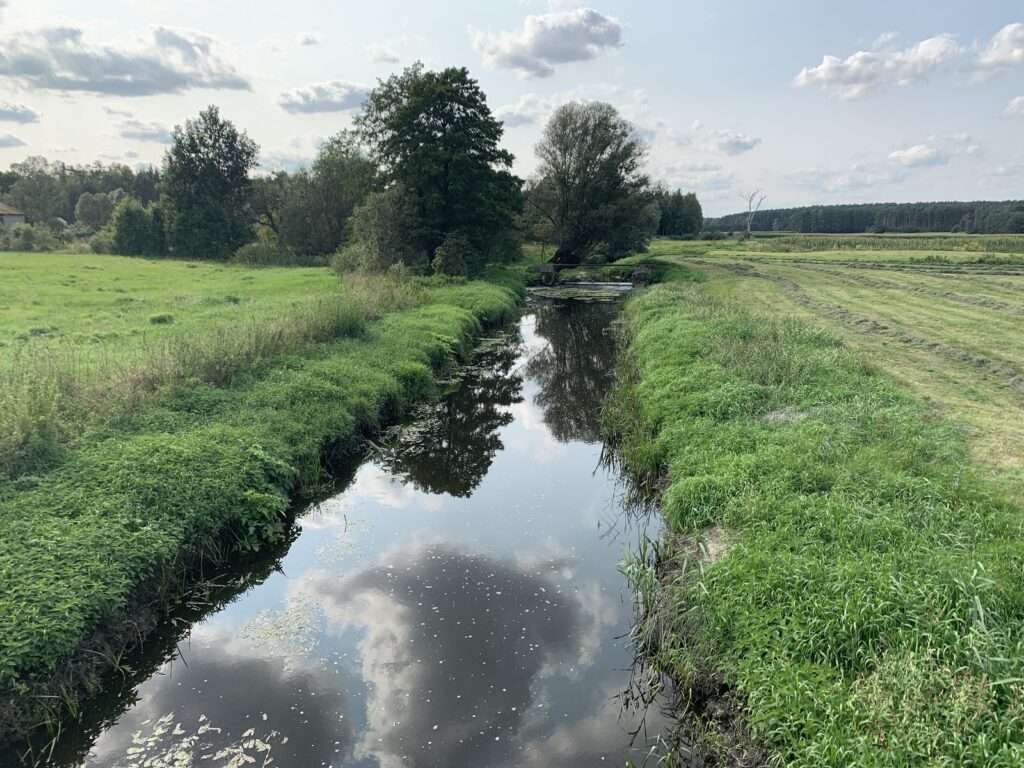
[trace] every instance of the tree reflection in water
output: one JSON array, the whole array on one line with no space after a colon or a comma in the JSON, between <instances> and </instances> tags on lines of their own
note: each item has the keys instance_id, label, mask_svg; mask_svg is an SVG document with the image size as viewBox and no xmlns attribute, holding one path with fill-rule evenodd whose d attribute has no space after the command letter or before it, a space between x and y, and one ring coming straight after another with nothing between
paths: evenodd
<instances>
[{"instance_id":1,"label":"tree reflection in water","mask_svg":"<svg viewBox=\"0 0 1024 768\"><path fill-rule=\"evenodd\" d=\"M512 422L513 417L508 407L521 401L522 377L513 370L521 351L521 340L516 329L510 339L506 337L496 343L485 345L461 371L457 390L437 403L417 410L414 422L392 432L383 442L379 460L384 469L396 477L428 493L445 493L457 497L469 497L487 473L497 453L503 446L498 430Z\"/></svg>"},{"instance_id":2,"label":"tree reflection in water","mask_svg":"<svg viewBox=\"0 0 1024 768\"><path fill-rule=\"evenodd\" d=\"M592 443L601 441L601 407L614 379L616 352L614 339L609 332L613 321L618 313L618 304L614 302L543 302L536 307L536 333L548 342L547 346L532 356L527 364L527 373L541 388L534 401L543 409L545 423L560 442L576 440Z\"/></svg>"}]
</instances>

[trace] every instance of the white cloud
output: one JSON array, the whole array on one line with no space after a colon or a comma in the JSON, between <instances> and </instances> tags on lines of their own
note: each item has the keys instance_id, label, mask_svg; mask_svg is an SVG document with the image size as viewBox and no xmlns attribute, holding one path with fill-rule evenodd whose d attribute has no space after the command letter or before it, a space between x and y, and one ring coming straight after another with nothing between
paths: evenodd
<instances>
[{"instance_id":1,"label":"white cloud","mask_svg":"<svg viewBox=\"0 0 1024 768\"><path fill-rule=\"evenodd\" d=\"M39 122L40 114L36 111L26 105L0 101L0 122L13 122L21 124L34 123Z\"/></svg>"},{"instance_id":2,"label":"white cloud","mask_svg":"<svg viewBox=\"0 0 1024 768\"><path fill-rule=\"evenodd\" d=\"M11 134L0 134L0 149L14 148L26 146L26 143L17 137Z\"/></svg>"},{"instance_id":3,"label":"white cloud","mask_svg":"<svg viewBox=\"0 0 1024 768\"><path fill-rule=\"evenodd\" d=\"M316 36L307 34L300 37L298 41L298 44L303 47L315 46L320 44L320 40Z\"/></svg>"},{"instance_id":4,"label":"white cloud","mask_svg":"<svg viewBox=\"0 0 1024 768\"><path fill-rule=\"evenodd\" d=\"M173 139L171 130L165 126L154 122L147 123L137 120L126 120L119 125L119 135L123 138L136 141L169 144Z\"/></svg>"},{"instance_id":5,"label":"white cloud","mask_svg":"<svg viewBox=\"0 0 1024 768\"><path fill-rule=\"evenodd\" d=\"M281 108L292 114L338 112L351 110L361 107L369 93L371 88L344 81L331 81L294 89L282 94L277 102Z\"/></svg>"},{"instance_id":6,"label":"white cloud","mask_svg":"<svg viewBox=\"0 0 1024 768\"><path fill-rule=\"evenodd\" d=\"M714 132L714 143L718 150L728 155L737 155L750 151L760 144L762 139L729 129L722 129Z\"/></svg>"},{"instance_id":7,"label":"white cloud","mask_svg":"<svg viewBox=\"0 0 1024 768\"><path fill-rule=\"evenodd\" d=\"M924 144L920 144L894 151L888 156L890 160L908 168L942 165L948 164L948 157L941 151L935 147Z\"/></svg>"},{"instance_id":8,"label":"white cloud","mask_svg":"<svg viewBox=\"0 0 1024 768\"><path fill-rule=\"evenodd\" d=\"M1013 23L1005 26L995 34L989 44L980 54L977 61L978 65L985 69L999 69L1018 64L1024 64L1024 23Z\"/></svg>"},{"instance_id":9,"label":"white cloud","mask_svg":"<svg viewBox=\"0 0 1024 768\"><path fill-rule=\"evenodd\" d=\"M29 89L108 94L122 96L142 96L183 92L194 89L222 89L249 90L250 83L218 54L214 39L198 33L177 31L164 27L156 27L145 47L133 50L106 45L99 46L86 43L82 29L73 27L50 27L30 32L19 32L0 41L0 76Z\"/></svg>"},{"instance_id":10,"label":"white cloud","mask_svg":"<svg viewBox=\"0 0 1024 768\"><path fill-rule=\"evenodd\" d=\"M536 77L548 77L554 74L554 65L593 59L606 50L621 47L623 27L618 20L588 8L576 8L567 10L526 17L522 30L495 34L479 32L473 32L473 44L488 66L516 70L526 75Z\"/></svg>"},{"instance_id":11,"label":"white cloud","mask_svg":"<svg viewBox=\"0 0 1024 768\"><path fill-rule=\"evenodd\" d=\"M888 51L859 51L844 59L830 55L825 55L820 65L802 69L793 82L799 87L818 86L825 90L835 91L842 99L854 99L884 87L894 85L904 86L923 79L936 70L960 56L964 50L951 35L941 35L924 40L904 50Z\"/></svg>"},{"instance_id":12,"label":"white cloud","mask_svg":"<svg viewBox=\"0 0 1024 768\"><path fill-rule=\"evenodd\" d=\"M1005 110L1005 114L1013 116L1024 116L1024 96L1019 96L1012 99L1007 106Z\"/></svg>"},{"instance_id":13,"label":"white cloud","mask_svg":"<svg viewBox=\"0 0 1024 768\"><path fill-rule=\"evenodd\" d=\"M899 33L894 31L887 31L879 35L872 44L872 50L878 50L887 48L899 37Z\"/></svg>"},{"instance_id":14,"label":"white cloud","mask_svg":"<svg viewBox=\"0 0 1024 768\"><path fill-rule=\"evenodd\" d=\"M685 191L708 192L725 190L731 188L735 182L735 177L733 173L724 169L720 164L708 162L692 162L684 161L676 163L669 163L662 166L661 171L662 180L668 186L673 189L679 188Z\"/></svg>"},{"instance_id":15,"label":"white cloud","mask_svg":"<svg viewBox=\"0 0 1024 768\"><path fill-rule=\"evenodd\" d=\"M1004 178L1009 177L1024 176L1024 163L1020 162L1014 163L1002 164L995 167L991 172L992 176Z\"/></svg>"},{"instance_id":16,"label":"white cloud","mask_svg":"<svg viewBox=\"0 0 1024 768\"><path fill-rule=\"evenodd\" d=\"M134 117L133 113L127 110L124 110L104 105L103 110L107 115L126 118L130 119Z\"/></svg>"},{"instance_id":17,"label":"white cloud","mask_svg":"<svg viewBox=\"0 0 1024 768\"><path fill-rule=\"evenodd\" d=\"M394 64L399 63L401 59L396 51L390 45L383 43L378 43L367 46L367 52L372 62Z\"/></svg>"},{"instance_id":18,"label":"white cloud","mask_svg":"<svg viewBox=\"0 0 1024 768\"><path fill-rule=\"evenodd\" d=\"M793 184L823 193L836 194L845 194L898 183L906 180L906 171L901 168L876 167L863 164L855 164L846 169L828 169L815 167L798 169L786 175L788 179Z\"/></svg>"},{"instance_id":19,"label":"white cloud","mask_svg":"<svg viewBox=\"0 0 1024 768\"><path fill-rule=\"evenodd\" d=\"M506 127L511 128L544 123L560 103L555 99L543 98L533 93L526 93L516 103L499 107L495 112L496 118L502 121Z\"/></svg>"}]
</instances>

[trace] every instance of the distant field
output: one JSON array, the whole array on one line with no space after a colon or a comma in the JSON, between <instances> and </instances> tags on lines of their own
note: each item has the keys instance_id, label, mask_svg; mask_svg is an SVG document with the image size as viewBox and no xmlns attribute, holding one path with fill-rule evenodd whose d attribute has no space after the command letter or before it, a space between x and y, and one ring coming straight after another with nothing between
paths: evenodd
<instances>
[{"instance_id":1,"label":"distant field","mask_svg":"<svg viewBox=\"0 0 1024 768\"><path fill-rule=\"evenodd\" d=\"M63 342L74 344L126 341L134 337L190 333L209 326L211 321L229 320L254 313L272 313L314 296L337 292L338 280L332 273L322 268L252 269L219 264L92 255L33 253L0 253L0 348L30 341Z\"/></svg>"},{"instance_id":2,"label":"distant field","mask_svg":"<svg viewBox=\"0 0 1024 768\"><path fill-rule=\"evenodd\" d=\"M974 457L1016 488L1016 493L1024 493L1024 255L994 246L1024 250L1024 237L979 237L974 240L986 243L986 256L979 264L977 252L956 250L963 238L957 236L918 238L932 247L915 250L905 248L906 237L868 238L872 244L894 246L877 250L821 249L818 235L753 240L746 243L656 242L652 251L660 257L693 265L710 275L709 290L738 300L750 309L767 314L800 316L830 329L874 363L932 401L968 431ZM789 252L772 248L782 241L800 241Z\"/></svg>"}]
</instances>

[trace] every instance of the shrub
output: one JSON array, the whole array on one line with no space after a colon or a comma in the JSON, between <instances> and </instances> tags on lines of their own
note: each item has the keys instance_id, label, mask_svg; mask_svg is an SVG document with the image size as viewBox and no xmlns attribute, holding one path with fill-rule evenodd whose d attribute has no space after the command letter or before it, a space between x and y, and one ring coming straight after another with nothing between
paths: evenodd
<instances>
[{"instance_id":1,"label":"shrub","mask_svg":"<svg viewBox=\"0 0 1024 768\"><path fill-rule=\"evenodd\" d=\"M32 252L52 251L58 247L59 241L47 227L34 224L21 224L10 228L0 228L0 250Z\"/></svg>"},{"instance_id":2,"label":"shrub","mask_svg":"<svg viewBox=\"0 0 1024 768\"><path fill-rule=\"evenodd\" d=\"M456 276L465 276L467 272L467 265L478 261L478 255L467 237L460 233L450 233L436 250L432 263L433 271L437 274Z\"/></svg>"},{"instance_id":3,"label":"shrub","mask_svg":"<svg viewBox=\"0 0 1024 768\"><path fill-rule=\"evenodd\" d=\"M160 313L149 317L149 323L156 325L161 325L172 324L174 321L174 315L167 313Z\"/></svg>"},{"instance_id":4,"label":"shrub","mask_svg":"<svg viewBox=\"0 0 1024 768\"><path fill-rule=\"evenodd\" d=\"M92 237L89 241L89 247L93 253L102 254L113 254L115 251L115 246L112 234L109 230L103 230Z\"/></svg>"},{"instance_id":5,"label":"shrub","mask_svg":"<svg viewBox=\"0 0 1024 768\"><path fill-rule=\"evenodd\" d=\"M115 207L111 220L112 239L114 252L123 255L152 256L162 255L165 251L162 218L158 207L154 205L143 206L139 200L127 195Z\"/></svg>"},{"instance_id":6,"label":"shrub","mask_svg":"<svg viewBox=\"0 0 1024 768\"><path fill-rule=\"evenodd\" d=\"M383 271L395 263L402 262L417 272L426 272L429 266L427 254L415 245L419 226L415 198L399 184L387 190L369 195L363 204L356 209L352 217L353 238L343 252L349 251L349 247L356 246L360 251L351 251L340 261L344 263L359 262L360 268L372 271Z\"/></svg>"},{"instance_id":7,"label":"shrub","mask_svg":"<svg viewBox=\"0 0 1024 768\"><path fill-rule=\"evenodd\" d=\"M300 256L290 249L275 242L263 240L247 244L238 249L230 259L233 263L254 266L304 266L323 265L326 260L321 256Z\"/></svg>"}]
</instances>

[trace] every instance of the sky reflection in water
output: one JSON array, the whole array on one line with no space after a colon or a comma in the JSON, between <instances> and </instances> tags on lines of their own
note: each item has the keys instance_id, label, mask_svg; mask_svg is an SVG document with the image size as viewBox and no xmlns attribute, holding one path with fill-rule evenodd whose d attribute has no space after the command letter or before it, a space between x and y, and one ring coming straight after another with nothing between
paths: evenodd
<instances>
[{"instance_id":1,"label":"sky reflection in water","mask_svg":"<svg viewBox=\"0 0 1024 768\"><path fill-rule=\"evenodd\" d=\"M603 761L621 765L629 749L629 727L613 697L625 687L632 655L623 636L628 630L632 598L616 567L630 541L607 535L622 515L614 479L599 467L598 414L614 365L613 343L606 331L616 311L612 305L543 303L523 318L511 339L479 356L454 394L422 413L414 426L390 437L377 459L362 465L350 487L301 518L303 532L284 556L277 573L195 627L179 658L137 688L137 703L93 745L87 766L480 766L592 766Z\"/></svg>"}]
</instances>

